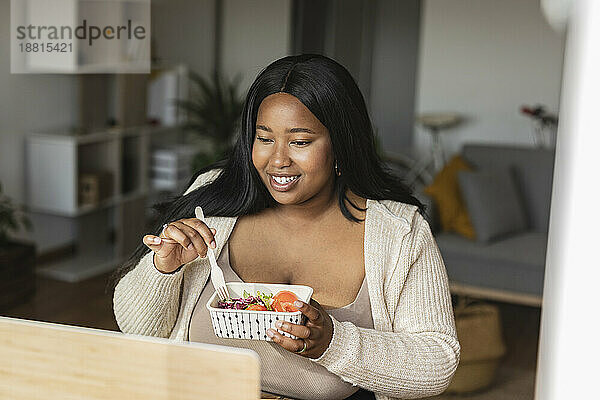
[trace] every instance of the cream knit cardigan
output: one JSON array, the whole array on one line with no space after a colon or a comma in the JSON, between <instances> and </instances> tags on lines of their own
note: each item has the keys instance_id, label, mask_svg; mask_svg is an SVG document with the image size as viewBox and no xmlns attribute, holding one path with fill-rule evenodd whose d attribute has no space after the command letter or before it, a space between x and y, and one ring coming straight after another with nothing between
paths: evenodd
<instances>
[{"instance_id":1,"label":"cream knit cardigan","mask_svg":"<svg viewBox=\"0 0 600 400\"><path fill-rule=\"evenodd\" d=\"M333 318L333 336L329 346L320 358L311 360L350 383L375 392L377 400L406 399L432 396L443 392L450 383L459 362L460 346L457 339L447 275L443 261L428 224L413 205L387 200L368 200L365 221L364 257L374 329L360 328L349 322L340 322ZM173 274L162 274L153 265L152 252L148 252L133 269L120 280L114 292L114 313L120 329L126 333L169 338L179 341L188 341L190 320L195 305L209 277L210 269L208 259L197 258ZM235 224L236 217L207 217L207 226L216 228L217 259ZM220 170L213 170L199 176L186 193L214 179Z\"/></svg>"}]
</instances>

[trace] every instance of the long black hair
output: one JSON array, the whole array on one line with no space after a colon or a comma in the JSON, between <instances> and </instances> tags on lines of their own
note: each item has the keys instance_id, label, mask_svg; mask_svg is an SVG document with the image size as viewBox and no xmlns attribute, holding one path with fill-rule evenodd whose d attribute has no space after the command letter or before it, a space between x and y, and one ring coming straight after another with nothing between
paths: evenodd
<instances>
[{"instance_id":1,"label":"long black hair","mask_svg":"<svg viewBox=\"0 0 600 400\"><path fill-rule=\"evenodd\" d=\"M359 221L347 208L344 199L353 207L364 211L350 201L346 196L347 189L362 197L377 200L393 200L418 206L420 213L425 212L425 206L411 194L411 190L387 169L377 154L372 126L362 94L351 75L342 65L322 55L305 54L294 56L288 56L275 61L261 71L248 91L241 120L241 132L229 157L198 171L190 181L190 186L198 175L215 168L222 168L221 172L213 182L196 189L187 194L175 197L154 207L161 217L152 231L157 236L164 223L194 216L194 207L201 205L206 216L240 216L257 213L276 204L261 179L252 162L252 153L258 109L262 101L269 95L281 92L291 94L303 103L329 131L334 155L341 176L335 175L335 188L341 213L351 221ZM149 249L141 242L132 256L118 271L113 279L117 280L134 267Z\"/></svg>"}]
</instances>

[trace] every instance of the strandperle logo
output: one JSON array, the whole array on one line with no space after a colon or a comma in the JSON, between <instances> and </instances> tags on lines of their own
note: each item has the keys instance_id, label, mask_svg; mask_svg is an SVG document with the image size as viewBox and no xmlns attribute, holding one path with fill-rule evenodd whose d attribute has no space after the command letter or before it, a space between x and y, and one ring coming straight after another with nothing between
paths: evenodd
<instances>
[{"instance_id":1,"label":"strandperle logo","mask_svg":"<svg viewBox=\"0 0 600 400\"><path fill-rule=\"evenodd\" d=\"M100 27L93 25L89 25L85 18L81 25L75 27L69 26L38 26L34 25L22 26L17 26L17 39L22 40L26 39L33 40L51 40L53 41L78 39L83 40L87 40L88 45L92 46L95 41L100 39L113 40L127 39L129 40L136 39L141 40L146 38L146 31L145 27L138 25L132 27L132 21L128 20L126 25L108 26Z\"/></svg>"},{"instance_id":2,"label":"strandperle logo","mask_svg":"<svg viewBox=\"0 0 600 400\"><path fill-rule=\"evenodd\" d=\"M129 73L150 73L151 69L150 55L151 51L151 0L11 0L10 38L11 44L11 73L64 73L68 74Z\"/></svg>"}]
</instances>

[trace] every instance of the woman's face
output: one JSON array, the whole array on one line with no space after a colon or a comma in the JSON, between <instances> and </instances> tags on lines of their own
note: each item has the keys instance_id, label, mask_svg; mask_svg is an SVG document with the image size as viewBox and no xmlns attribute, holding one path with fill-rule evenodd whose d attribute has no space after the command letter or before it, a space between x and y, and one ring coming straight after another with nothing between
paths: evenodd
<instances>
[{"instance_id":1,"label":"woman's face","mask_svg":"<svg viewBox=\"0 0 600 400\"><path fill-rule=\"evenodd\" d=\"M262 180L275 200L281 204L299 204L311 199L318 195L328 196L331 192L334 178L333 169L334 162L331 142L328 130L309 110L306 106L295 97L286 93L275 93L265 98L258 108L255 139L252 150L253 163Z\"/></svg>"}]
</instances>

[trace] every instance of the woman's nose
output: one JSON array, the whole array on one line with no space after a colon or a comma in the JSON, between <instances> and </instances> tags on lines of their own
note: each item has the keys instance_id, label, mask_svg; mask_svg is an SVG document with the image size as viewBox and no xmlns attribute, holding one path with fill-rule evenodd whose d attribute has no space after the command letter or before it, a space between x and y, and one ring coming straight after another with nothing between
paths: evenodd
<instances>
[{"instance_id":1,"label":"woman's nose","mask_svg":"<svg viewBox=\"0 0 600 400\"><path fill-rule=\"evenodd\" d=\"M291 162L288 151L287 145L284 143L279 143L274 146L274 151L271 156L271 164L276 167L280 167L289 166Z\"/></svg>"}]
</instances>

